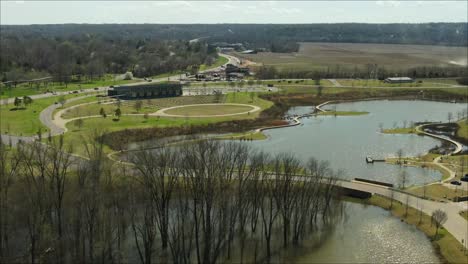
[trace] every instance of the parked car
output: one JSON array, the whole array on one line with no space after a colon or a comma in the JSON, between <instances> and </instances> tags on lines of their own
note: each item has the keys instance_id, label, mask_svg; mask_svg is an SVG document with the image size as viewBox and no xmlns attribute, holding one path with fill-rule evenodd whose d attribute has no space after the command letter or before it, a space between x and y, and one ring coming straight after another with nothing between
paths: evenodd
<instances>
[{"instance_id":1,"label":"parked car","mask_svg":"<svg viewBox=\"0 0 468 264\"><path fill-rule=\"evenodd\" d=\"M100 88L96 87L95 86L94 90L98 90Z\"/></svg>"},{"instance_id":2,"label":"parked car","mask_svg":"<svg viewBox=\"0 0 468 264\"><path fill-rule=\"evenodd\" d=\"M455 180L450 182L452 185L456 185L460 186L461 184L461 182Z\"/></svg>"},{"instance_id":3,"label":"parked car","mask_svg":"<svg viewBox=\"0 0 468 264\"><path fill-rule=\"evenodd\" d=\"M80 93L76 90L72 92L75 94Z\"/></svg>"},{"instance_id":4,"label":"parked car","mask_svg":"<svg viewBox=\"0 0 468 264\"><path fill-rule=\"evenodd\" d=\"M468 182L468 175L466 175L460 178L462 179L459 180L466 182Z\"/></svg>"}]
</instances>

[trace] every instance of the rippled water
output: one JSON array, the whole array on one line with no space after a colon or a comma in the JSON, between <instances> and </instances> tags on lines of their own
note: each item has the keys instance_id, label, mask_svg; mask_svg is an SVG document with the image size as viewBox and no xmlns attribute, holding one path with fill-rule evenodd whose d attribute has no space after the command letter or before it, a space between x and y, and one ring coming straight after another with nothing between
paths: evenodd
<instances>
[{"instance_id":1,"label":"rippled water","mask_svg":"<svg viewBox=\"0 0 468 264\"><path fill-rule=\"evenodd\" d=\"M389 212L377 207L351 203L346 203L346 207L347 216L344 223L336 226L334 231L320 247L307 252L293 261L297 263L435 263L440 262L430 242L425 235L413 226L402 222L398 219L393 217L389 217Z\"/></svg>"},{"instance_id":2,"label":"rippled water","mask_svg":"<svg viewBox=\"0 0 468 264\"><path fill-rule=\"evenodd\" d=\"M270 153L287 152L293 152L305 161L311 156L315 157L320 160L328 160L334 169L345 169L347 178L360 177L398 184L398 177L403 169L408 173L408 184L419 184L441 180L441 175L438 171L413 167L402 167L383 163L365 164L365 156L371 156L377 158L394 157L399 149L403 149L404 156L413 156L426 153L431 148L439 144L438 140L425 136L383 134L379 132L379 124L383 123L383 128L392 128L395 122L400 128L405 120L408 126L411 121L446 121L448 112L453 112L455 117L458 111L462 111L466 106L461 104L421 101L367 101L336 104L337 111L366 111L370 114L358 116L322 116L303 119L303 125L294 127L271 130L264 132L269 136L268 140L252 142L252 145ZM290 114L309 113L312 107L298 107L291 109ZM333 105L329 105L325 108L333 108Z\"/></svg>"}]
</instances>

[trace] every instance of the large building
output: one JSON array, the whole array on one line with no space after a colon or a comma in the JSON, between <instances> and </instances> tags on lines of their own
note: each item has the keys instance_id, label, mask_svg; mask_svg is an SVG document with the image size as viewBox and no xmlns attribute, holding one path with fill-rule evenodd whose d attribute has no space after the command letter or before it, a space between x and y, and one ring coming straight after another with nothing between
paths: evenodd
<instances>
[{"instance_id":1,"label":"large building","mask_svg":"<svg viewBox=\"0 0 468 264\"><path fill-rule=\"evenodd\" d=\"M150 98L171 97L178 96L182 95L182 85L178 83L153 83L149 84L135 85L132 86L128 85L116 86L108 90L108 96L116 96L129 99L135 98Z\"/></svg>"},{"instance_id":2,"label":"large building","mask_svg":"<svg viewBox=\"0 0 468 264\"><path fill-rule=\"evenodd\" d=\"M411 78L407 77L389 77L384 80L384 82L389 83L411 83L415 81Z\"/></svg>"}]
</instances>

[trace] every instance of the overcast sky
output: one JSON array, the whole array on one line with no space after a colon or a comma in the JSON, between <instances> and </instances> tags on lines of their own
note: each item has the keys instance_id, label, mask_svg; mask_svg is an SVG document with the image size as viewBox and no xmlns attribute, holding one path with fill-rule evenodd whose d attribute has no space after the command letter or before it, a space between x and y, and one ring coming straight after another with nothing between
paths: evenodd
<instances>
[{"instance_id":1,"label":"overcast sky","mask_svg":"<svg viewBox=\"0 0 468 264\"><path fill-rule=\"evenodd\" d=\"M468 10L467 1L322 1L9 1L1 0L1 24L47 24L70 23L324 23L347 22L386 23L455 22L468 22L467 14Z\"/></svg>"}]
</instances>

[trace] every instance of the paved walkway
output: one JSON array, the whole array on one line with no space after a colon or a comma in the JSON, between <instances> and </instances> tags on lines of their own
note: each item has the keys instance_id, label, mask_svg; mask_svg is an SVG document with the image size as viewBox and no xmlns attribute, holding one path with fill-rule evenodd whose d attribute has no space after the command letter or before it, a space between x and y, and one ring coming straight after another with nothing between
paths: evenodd
<instances>
[{"instance_id":1,"label":"paved walkway","mask_svg":"<svg viewBox=\"0 0 468 264\"><path fill-rule=\"evenodd\" d=\"M253 113L261 110L261 108L257 106L253 105L246 104L228 103L213 103L211 104L199 104L183 105L170 107L162 109L154 113L150 114L152 116L173 117L192 117L196 118L217 117L226 117L246 114ZM166 113L166 111L174 109L195 106L226 106L224 105L241 106L251 107L252 109L248 111L236 113L228 114L205 115L192 115L188 116L175 114L170 114Z\"/></svg>"}]
</instances>

